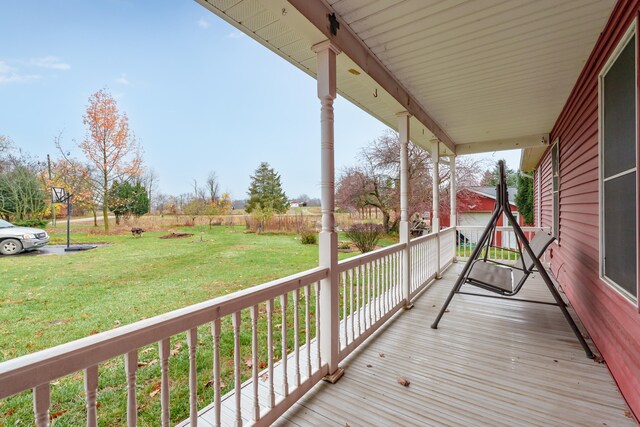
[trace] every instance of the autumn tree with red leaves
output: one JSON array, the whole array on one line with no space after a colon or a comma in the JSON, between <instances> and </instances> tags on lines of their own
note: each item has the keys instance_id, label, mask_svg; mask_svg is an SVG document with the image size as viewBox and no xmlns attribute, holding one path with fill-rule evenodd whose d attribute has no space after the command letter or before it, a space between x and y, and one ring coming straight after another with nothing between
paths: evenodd
<instances>
[{"instance_id":1,"label":"autumn tree with red leaves","mask_svg":"<svg viewBox=\"0 0 640 427\"><path fill-rule=\"evenodd\" d=\"M101 199L105 232L109 231L108 213L109 199L109 189L114 181L121 181L139 176L141 172L141 159L139 150L135 140L130 133L127 114L119 112L117 103L111 94L103 88L90 96L86 113L83 117L83 123L89 128L86 137L79 145L81 149L98 176L98 192Z\"/></svg>"}]
</instances>

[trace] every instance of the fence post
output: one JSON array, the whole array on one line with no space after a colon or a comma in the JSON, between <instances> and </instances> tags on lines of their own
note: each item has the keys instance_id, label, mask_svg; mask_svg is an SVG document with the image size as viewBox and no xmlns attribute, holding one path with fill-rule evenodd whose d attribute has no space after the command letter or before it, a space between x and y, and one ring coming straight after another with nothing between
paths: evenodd
<instances>
[{"instance_id":1,"label":"fence post","mask_svg":"<svg viewBox=\"0 0 640 427\"><path fill-rule=\"evenodd\" d=\"M322 229L319 236L319 263L321 267L329 268L329 275L327 279L322 280L320 290L320 328L321 332L319 345L323 360L328 366L328 374L324 379L334 384L342 376L343 370L338 366L339 354L339 277L337 269L338 263L337 233L335 227L335 188L334 141L334 115L333 102L336 96L336 57L341 51L328 40L313 45L312 49L317 55L317 95L321 102L321 195Z\"/></svg>"},{"instance_id":2,"label":"fence post","mask_svg":"<svg viewBox=\"0 0 640 427\"><path fill-rule=\"evenodd\" d=\"M410 130L410 115L407 111L396 114L399 119L400 161L400 223L399 227L400 237L400 242L406 245L403 251L401 268L402 272L402 294L405 309L409 309L413 306L410 301L411 268L410 249L409 245L410 241L410 234L408 212L408 194L409 190L408 167L408 146Z\"/></svg>"}]
</instances>

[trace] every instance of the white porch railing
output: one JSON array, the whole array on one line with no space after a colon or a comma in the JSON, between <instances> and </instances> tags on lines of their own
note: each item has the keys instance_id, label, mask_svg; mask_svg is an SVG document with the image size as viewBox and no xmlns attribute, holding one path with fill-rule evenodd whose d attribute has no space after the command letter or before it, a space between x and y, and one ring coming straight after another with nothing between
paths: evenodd
<instances>
[{"instance_id":1,"label":"white porch railing","mask_svg":"<svg viewBox=\"0 0 640 427\"><path fill-rule=\"evenodd\" d=\"M518 254L513 252L502 249L503 248L511 249L517 251L517 242L512 227L506 226L501 227L496 227L493 237L493 245L501 248L495 248L490 251L489 258L493 260L503 261L514 260L518 259ZM456 226L457 233L454 233L456 252L456 257L464 259L470 257L486 226ZM521 227L527 239L531 240L537 231L543 230L550 231L546 228L536 227Z\"/></svg>"},{"instance_id":2,"label":"white porch railing","mask_svg":"<svg viewBox=\"0 0 640 427\"><path fill-rule=\"evenodd\" d=\"M423 288L425 284L435 278L437 271L436 265L437 235L432 233L411 240L409 244L410 248L411 275L410 286L410 297L413 298Z\"/></svg>"},{"instance_id":3,"label":"white porch railing","mask_svg":"<svg viewBox=\"0 0 640 427\"><path fill-rule=\"evenodd\" d=\"M272 422L325 375L328 367L322 362L319 346L314 346L315 356L311 350L311 331L318 328L320 314L319 299L320 281L328 276L328 269L317 268L132 324L5 362L0 365L0 400L32 388L36 426L49 426L50 384L57 379L84 370L88 426L97 426L97 404L98 365L111 359L124 356L127 382L128 403L127 408L127 424L133 426L137 423L136 377L138 349L157 342L159 346L161 371L161 426L170 426L170 403L168 361L170 354L170 337L186 332L190 365L189 372L190 418L192 425L196 426L198 414L196 357L198 326L210 324L213 337L213 354L214 424L221 425L221 369L220 340L222 319L229 316L233 330L233 367L235 399L232 416L237 423L242 423L241 380L241 356L240 325L249 310L251 324L252 374L254 387L250 409L250 418L259 425ZM260 402L258 394L258 320L267 324L268 359L268 392L265 401ZM295 363L293 378L287 378L287 333L293 326ZM280 384L274 384L274 338L279 339L282 345L280 362L283 366ZM274 332L274 317L281 320L280 332ZM304 352L300 345L300 327L304 327ZM294 325L287 324L287 317L293 317ZM280 398L276 399L275 386L280 390ZM277 302L280 315L275 316Z\"/></svg>"},{"instance_id":4,"label":"white porch railing","mask_svg":"<svg viewBox=\"0 0 640 427\"><path fill-rule=\"evenodd\" d=\"M404 244L400 243L392 246L344 260L339 263L341 302L340 349L340 361L349 354L401 307L403 300L401 282L401 270Z\"/></svg>"},{"instance_id":5,"label":"white porch railing","mask_svg":"<svg viewBox=\"0 0 640 427\"><path fill-rule=\"evenodd\" d=\"M139 349L155 343L159 346L161 397L161 426L170 426L170 402L169 359L171 355L170 339L185 332L189 356L189 400L190 417L182 423L196 426L201 415L206 410L209 423L218 426L225 423L264 425L271 424L328 373L328 367L317 343L321 334L320 319L324 314L319 298L321 281L330 275L327 268L317 268L304 272L62 345L5 362L0 364L0 400L29 389L33 390L35 425L49 426L51 382L84 370L87 426L97 426L98 365L123 356L126 381L127 405L126 416L128 426L136 425L138 416L136 379ZM401 243L342 261L338 264L340 298L339 335L337 344L341 361L404 306L401 267L406 245ZM435 256L437 233L415 239L409 243L412 271L410 299L434 279L436 273ZM209 325L213 341L212 370L213 402L205 408L198 409L196 354L203 325ZM221 362L232 363L221 357L220 336L225 333L233 336L233 390L222 397ZM455 229L441 231L441 263L444 267L453 261ZM242 349L251 351L251 374L244 384L242 376ZM267 346L267 368L259 373L259 352ZM243 322L250 324L250 338L247 343L246 330L241 341L241 326ZM266 337L258 341L259 326L266 327ZM281 349L274 348L274 342L281 342Z\"/></svg>"},{"instance_id":6,"label":"white porch railing","mask_svg":"<svg viewBox=\"0 0 640 427\"><path fill-rule=\"evenodd\" d=\"M454 260L455 256L456 228L450 227L440 231L440 267L441 271L443 270Z\"/></svg>"}]
</instances>

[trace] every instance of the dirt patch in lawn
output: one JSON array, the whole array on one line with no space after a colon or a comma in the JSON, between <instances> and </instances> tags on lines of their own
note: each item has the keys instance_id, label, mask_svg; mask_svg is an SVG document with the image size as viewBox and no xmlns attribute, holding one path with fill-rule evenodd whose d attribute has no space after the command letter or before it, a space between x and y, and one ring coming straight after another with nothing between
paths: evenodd
<instances>
[{"instance_id":1,"label":"dirt patch in lawn","mask_svg":"<svg viewBox=\"0 0 640 427\"><path fill-rule=\"evenodd\" d=\"M161 239L173 239L190 237L194 235L195 234L187 233L174 233L176 232L172 233L158 237Z\"/></svg>"}]
</instances>

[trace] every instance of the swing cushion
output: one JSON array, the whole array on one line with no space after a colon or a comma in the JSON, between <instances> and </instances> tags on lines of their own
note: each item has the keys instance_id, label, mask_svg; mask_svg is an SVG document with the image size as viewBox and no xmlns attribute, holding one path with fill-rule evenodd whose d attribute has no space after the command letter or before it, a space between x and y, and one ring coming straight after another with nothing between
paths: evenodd
<instances>
[{"instance_id":1,"label":"swing cushion","mask_svg":"<svg viewBox=\"0 0 640 427\"><path fill-rule=\"evenodd\" d=\"M471 270L468 275L468 281L487 285L498 288L507 292L511 292L513 288L512 269L510 268L482 261L477 261L472 265Z\"/></svg>"},{"instance_id":2,"label":"swing cushion","mask_svg":"<svg viewBox=\"0 0 640 427\"><path fill-rule=\"evenodd\" d=\"M472 264L467 280L473 284L474 282L481 285L510 293L514 292L529 275L520 269L514 267L514 269L504 266L478 260ZM535 255L539 258L553 241L554 237L543 231L539 231L530 242L530 246ZM528 252L523 250L523 260L526 267L530 272L534 267L534 262L529 255Z\"/></svg>"}]
</instances>

